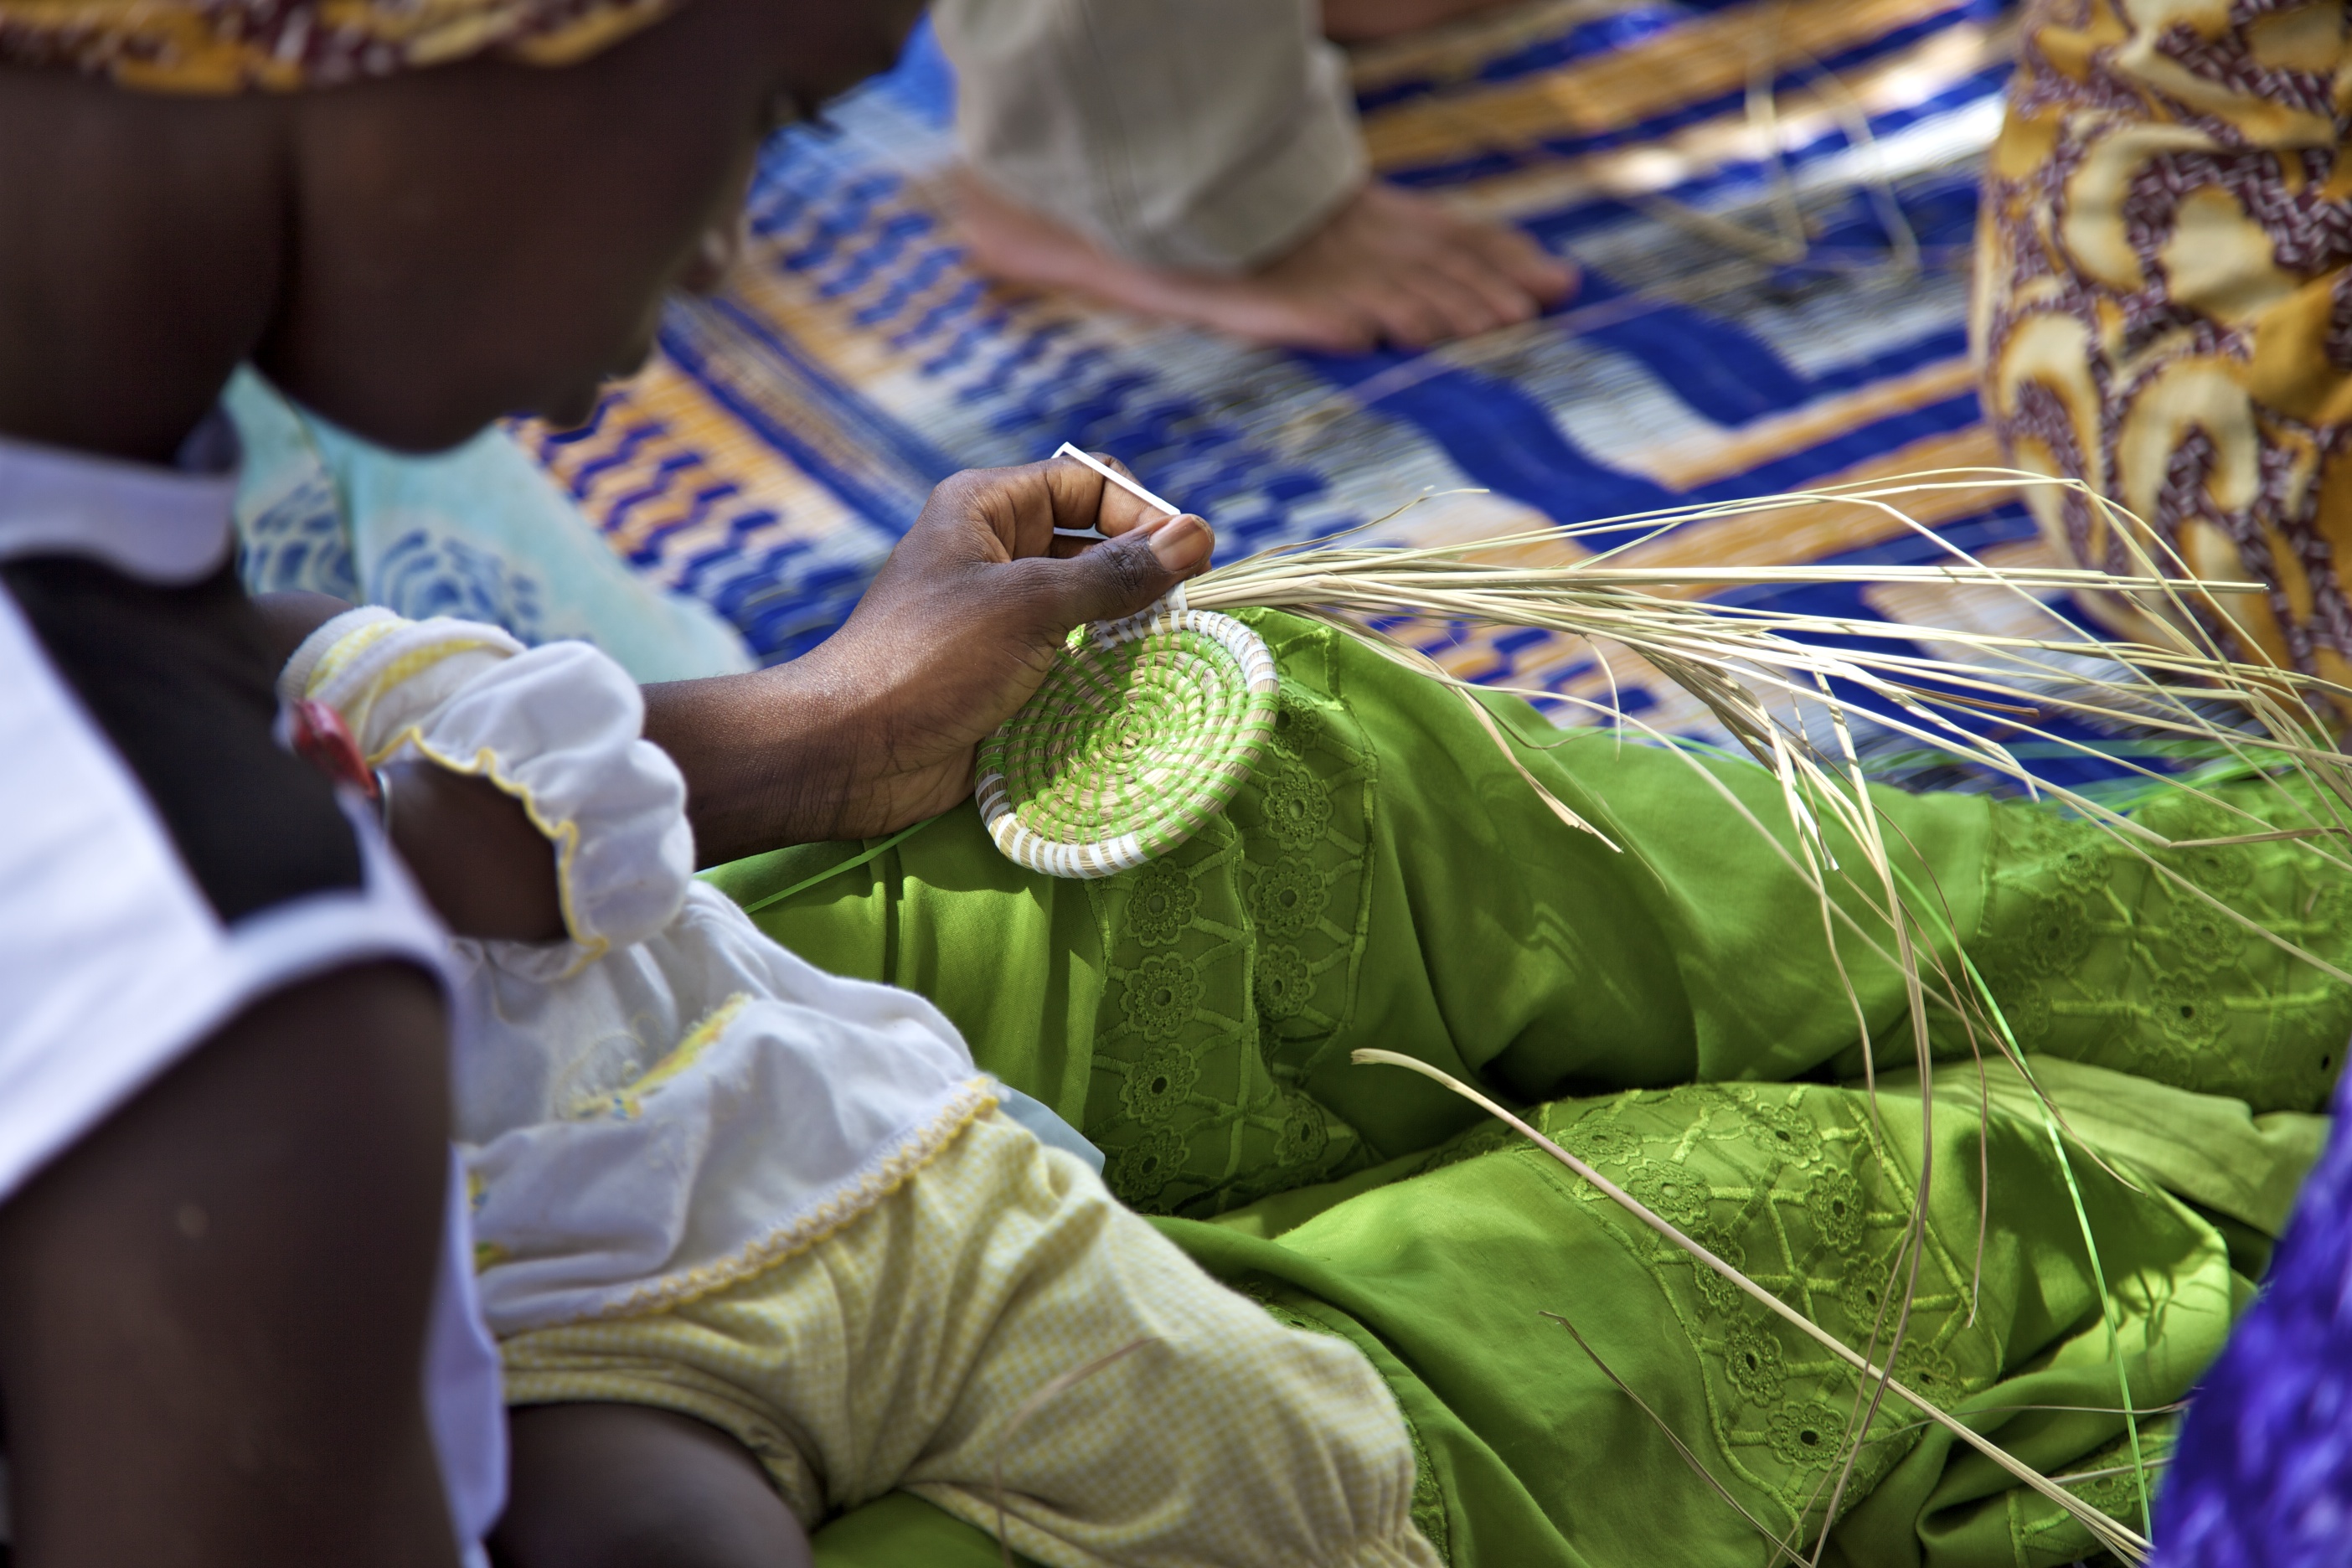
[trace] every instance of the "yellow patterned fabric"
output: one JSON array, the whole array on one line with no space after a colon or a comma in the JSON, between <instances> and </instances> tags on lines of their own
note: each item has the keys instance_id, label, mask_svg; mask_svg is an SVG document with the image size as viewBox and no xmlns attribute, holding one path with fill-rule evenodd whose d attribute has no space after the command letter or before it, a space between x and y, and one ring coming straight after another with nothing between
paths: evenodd
<instances>
[{"instance_id":1,"label":"yellow patterned fabric","mask_svg":"<svg viewBox=\"0 0 2352 1568\"><path fill-rule=\"evenodd\" d=\"M592 55L668 14L677 0L0 0L0 65L68 68L110 78L128 89L207 94L298 89L384 76L491 52L535 65L562 67Z\"/></svg>"},{"instance_id":2,"label":"yellow patterned fabric","mask_svg":"<svg viewBox=\"0 0 2352 1568\"><path fill-rule=\"evenodd\" d=\"M2343 157L2352 99L2343 0L2032 0L2003 131L1990 160L1979 233L1974 329L1988 415L2018 467L2081 479L2156 526L2202 576L2263 581L2268 595L2230 601L2251 649L2339 680L2352 679L2352 612L2334 558L2352 543L2352 165ZM2063 552L2088 565L2123 566L2116 540L2082 497L2049 490L2028 493L2046 533ZM2146 634L2130 608L2105 612L2126 636Z\"/></svg>"},{"instance_id":3,"label":"yellow patterned fabric","mask_svg":"<svg viewBox=\"0 0 2352 1568\"><path fill-rule=\"evenodd\" d=\"M1213 1281L1148 1223L1113 1201L1090 1170L993 1112L973 1123L925 1169L844 1231L749 1280L654 1315L523 1332L502 1346L509 1404L624 1401L679 1412L726 1429L754 1452L805 1523L901 1489L992 1531L999 1465L1009 1543L1054 1568L1176 1568L1181 1565L1436 1568L1438 1558L1411 1522L1414 1452L1391 1394L1361 1353L1341 1339L1283 1327L1255 1303ZM1150 1342L1056 1392L1049 1385L1136 1342Z\"/></svg>"}]
</instances>

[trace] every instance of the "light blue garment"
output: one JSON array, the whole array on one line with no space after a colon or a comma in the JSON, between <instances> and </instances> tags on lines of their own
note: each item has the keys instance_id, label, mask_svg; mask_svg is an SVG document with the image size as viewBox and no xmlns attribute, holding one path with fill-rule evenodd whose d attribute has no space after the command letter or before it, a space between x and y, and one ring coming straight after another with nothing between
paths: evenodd
<instances>
[{"instance_id":1,"label":"light blue garment","mask_svg":"<svg viewBox=\"0 0 2352 1568\"><path fill-rule=\"evenodd\" d=\"M1007 1118L1033 1133L1042 1143L1076 1156L1100 1175L1106 1165L1106 1154L1042 1101L996 1079L992 1089L999 1099L999 1108Z\"/></svg>"},{"instance_id":2,"label":"light blue garment","mask_svg":"<svg viewBox=\"0 0 2352 1568\"><path fill-rule=\"evenodd\" d=\"M528 645L560 639L585 639L609 653L642 683L749 670L756 664L739 634L700 603L665 592L622 562L575 505L503 432L493 429L446 453L419 458L373 446L299 408L250 369L232 380L224 399L244 445L244 462L236 509L243 579L251 593L306 588L419 618L443 614L499 625Z\"/></svg>"}]
</instances>

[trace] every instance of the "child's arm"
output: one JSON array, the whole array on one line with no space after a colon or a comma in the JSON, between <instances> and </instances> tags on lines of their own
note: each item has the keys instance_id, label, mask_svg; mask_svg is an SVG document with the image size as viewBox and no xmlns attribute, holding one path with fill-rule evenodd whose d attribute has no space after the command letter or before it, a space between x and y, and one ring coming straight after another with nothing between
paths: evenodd
<instances>
[{"instance_id":1,"label":"child's arm","mask_svg":"<svg viewBox=\"0 0 2352 1568\"><path fill-rule=\"evenodd\" d=\"M454 933L481 939L549 942L565 935L551 847L531 824L521 804L483 778L460 775L425 761L394 762L380 771L386 788L385 827L421 889ZM339 599L315 593L295 592L258 595L255 602L273 643L273 662L281 667L313 631L353 606Z\"/></svg>"},{"instance_id":2,"label":"child's arm","mask_svg":"<svg viewBox=\"0 0 2352 1568\"><path fill-rule=\"evenodd\" d=\"M1027 700L1076 624L1137 613L1209 564L1214 537L1198 517L1169 517L1071 458L1017 468L965 471L942 482L841 629L806 655L756 672L656 684L636 699L645 735L689 779L694 846L709 865L790 844L878 836L951 808L971 795L974 748ZM288 653L344 605L323 595L291 593L259 600Z\"/></svg>"},{"instance_id":3,"label":"child's arm","mask_svg":"<svg viewBox=\"0 0 2352 1568\"><path fill-rule=\"evenodd\" d=\"M642 739L643 711L636 687L613 660L583 644L561 643L529 650L498 627L446 619L413 623L382 609L353 610L322 595L268 595L258 606L274 639L297 645L279 679L280 695L333 707L385 785L388 829L424 890L458 935L540 942L570 937L593 954L641 940L667 921L685 895L693 849L683 815L684 783L665 753Z\"/></svg>"},{"instance_id":4,"label":"child's arm","mask_svg":"<svg viewBox=\"0 0 2352 1568\"><path fill-rule=\"evenodd\" d=\"M551 845L533 826L520 804L483 779L458 775L428 762L404 762L381 770L387 788L386 830L425 897L455 934L480 939L543 942L566 936Z\"/></svg>"}]
</instances>

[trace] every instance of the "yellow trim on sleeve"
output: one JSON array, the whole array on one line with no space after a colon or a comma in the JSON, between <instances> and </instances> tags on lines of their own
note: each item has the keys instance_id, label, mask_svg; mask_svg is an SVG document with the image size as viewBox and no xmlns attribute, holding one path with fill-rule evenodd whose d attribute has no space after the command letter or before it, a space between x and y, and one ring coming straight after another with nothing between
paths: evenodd
<instances>
[{"instance_id":1,"label":"yellow trim on sleeve","mask_svg":"<svg viewBox=\"0 0 2352 1568\"><path fill-rule=\"evenodd\" d=\"M609 951L610 943L604 936L584 937L575 898L573 870L581 838L579 827L572 819L551 820L543 813L530 787L500 771L497 752L487 746L478 749L470 763L436 750L424 740L421 725L409 725L369 761L372 767L407 744L433 763L464 776L483 778L521 804L531 825L556 847L559 902L568 935L586 952L566 974L574 973Z\"/></svg>"},{"instance_id":2,"label":"yellow trim on sleeve","mask_svg":"<svg viewBox=\"0 0 2352 1568\"><path fill-rule=\"evenodd\" d=\"M306 682L304 695L311 698L369 647L416 623L396 617L370 620L340 637L323 652L314 665Z\"/></svg>"},{"instance_id":3,"label":"yellow trim on sleeve","mask_svg":"<svg viewBox=\"0 0 2352 1568\"><path fill-rule=\"evenodd\" d=\"M371 692L380 694L459 654L476 651L490 651L511 658L500 645L483 639L452 637L409 651L391 661L371 684Z\"/></svg>"}]
</instances>

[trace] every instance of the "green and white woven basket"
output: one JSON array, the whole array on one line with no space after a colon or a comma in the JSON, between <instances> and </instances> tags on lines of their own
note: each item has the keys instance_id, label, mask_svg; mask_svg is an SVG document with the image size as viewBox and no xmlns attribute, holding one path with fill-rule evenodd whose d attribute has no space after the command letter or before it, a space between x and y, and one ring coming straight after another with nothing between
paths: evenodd
<instances>
[{"instance_id":1,"label":"green and white woven basket","mask_svg":"<svg viewBox=\"0 0 2352 1568\"><path fill-rule=\"evenodd\" d=\"M1139 616L1080 627L1032 700L979 749L977 798L992 839L1008 858L1031 869L1065 878L1098 878L1134 868L1183 842L1222 810L1251 773L1276 715L1279 679L1271 654L1256 634L1231 616L1184 608L1181 590Z\"/></svg>"}]
</instances>

